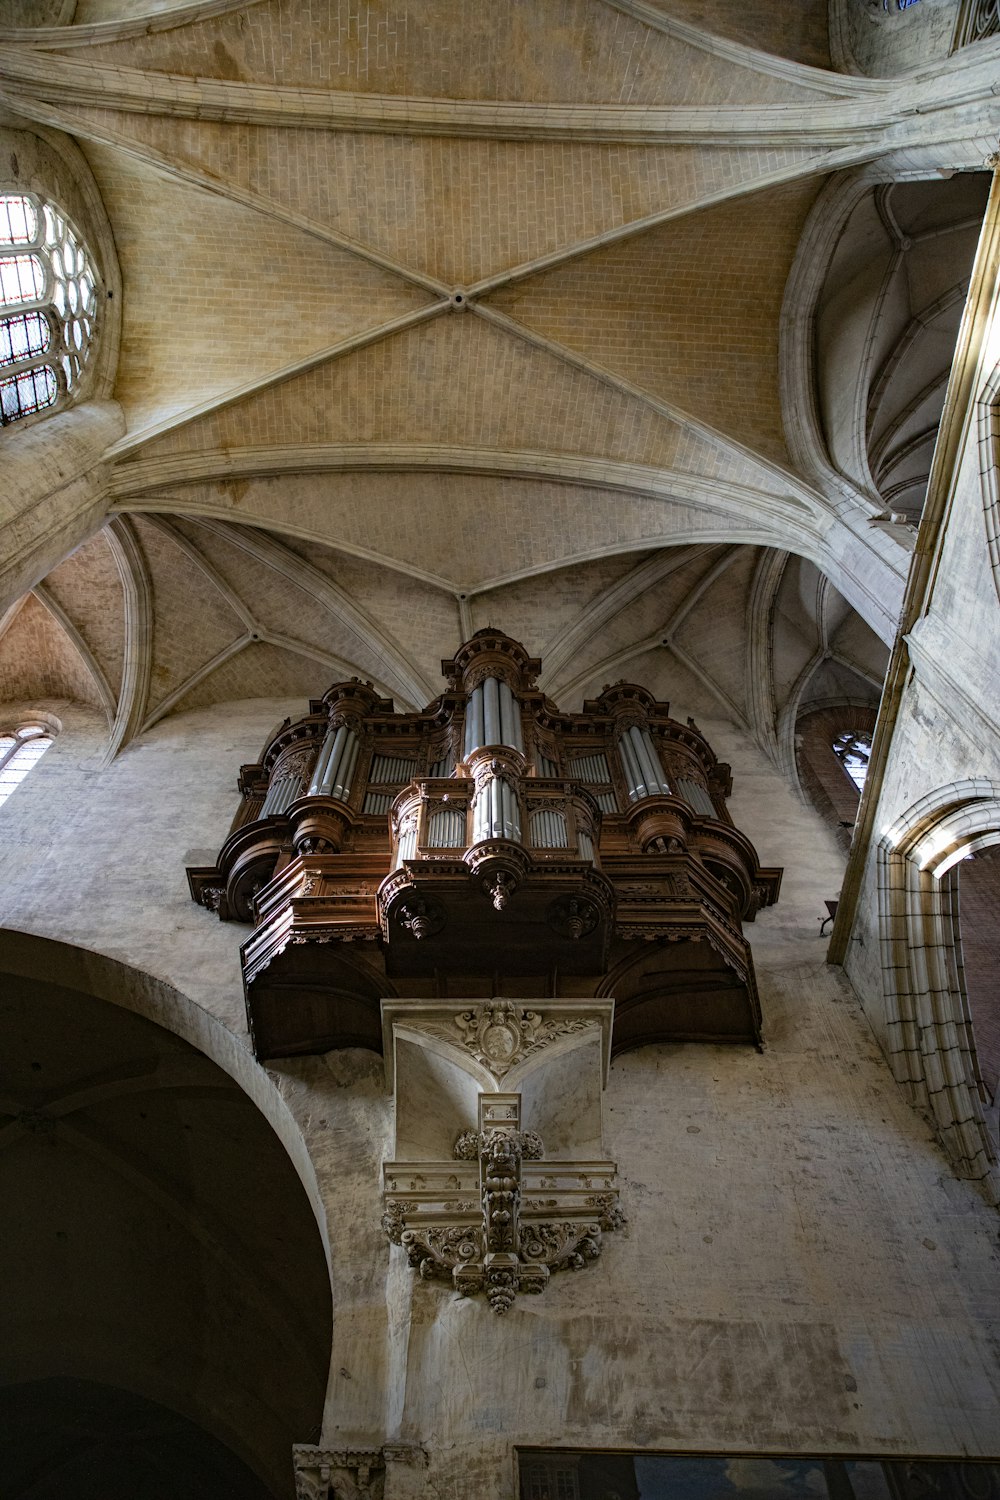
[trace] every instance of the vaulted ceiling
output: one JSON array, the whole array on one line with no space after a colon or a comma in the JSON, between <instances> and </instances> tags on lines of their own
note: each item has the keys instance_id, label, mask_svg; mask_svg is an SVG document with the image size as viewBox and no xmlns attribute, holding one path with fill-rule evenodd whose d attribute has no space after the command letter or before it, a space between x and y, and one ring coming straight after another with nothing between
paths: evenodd
<instances>
[{"instance_id":1,"label":"vaulted ceiling","mask_svg":"<svg viewBox=\"0 0 1000 1500\"><path fill-rule=\"evenodd\" d=\"M117 352L94 395L120 406L124 435L103 457L108 522L0 618L0 700L79 699L106 711L113 750L169 713L237 697L303 697L355 672L411 708L440 691L439 659L480 624L501 625L546 659L543 685L568 708L613 677L635 677L688 711L732 718L789 767L796 715L818 703L875 701L909 558L983 201L984 142L998 124L993 43L979 44L901 81L835 72L823 6L709 6L702 0L515 0L497 7L438 0L90 0L29 6L0 0L0 93L9 139L37 139L81 178L107 292L104 344Z\"/></svg>"}]
</instances>

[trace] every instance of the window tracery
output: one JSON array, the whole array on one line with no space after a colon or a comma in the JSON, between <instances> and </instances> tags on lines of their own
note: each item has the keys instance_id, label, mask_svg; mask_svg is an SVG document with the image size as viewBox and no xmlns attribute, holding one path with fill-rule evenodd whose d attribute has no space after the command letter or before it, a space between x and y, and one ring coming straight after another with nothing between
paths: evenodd
<instances>
[{"instance_id":1,"label":"window tracery","mask_svg":"<svg viewBox=\"0 0 1000 1500\"><path fill-rule=\"evenodd\" d=\"M25 192L0 193L0 425L6 425L57 404L68 396L81 377L92 347L97 307L97 276L92 261L71 225L57 207Z\"/></svg>"},{"instance_id":2,"label":"window tracery","mask_svg":"<svg viewBox=\"0 0 1000 1500\"><path fill-rule=\"evenodd\" d=\"M952 50L1000 34L1000 0L964 0L959 16Z\"/></svg>"},{"instance_id":3,"label":"window tracery","mask_svg":"<svg viewBox=\"0 0 1000 1500\"><path fill-rule=\"evenodd\" d=\"M872 745L872 735L864 731L843 731L833 739L832 749L846 772L860 792L863 788L867 773Z\"/></svg>"},{"instance_id":4,"label":"window tracery","mask_svg":"<svg viewBox=\"0 0 1000 1500\"><path fill-rule=\"evenodd\" d=\"M27 722L19 725L12 730L0 732L0 806L6 800L51 745L54 737L51 731L47 726L37 722Z\"/></svg>"}]
</instances>

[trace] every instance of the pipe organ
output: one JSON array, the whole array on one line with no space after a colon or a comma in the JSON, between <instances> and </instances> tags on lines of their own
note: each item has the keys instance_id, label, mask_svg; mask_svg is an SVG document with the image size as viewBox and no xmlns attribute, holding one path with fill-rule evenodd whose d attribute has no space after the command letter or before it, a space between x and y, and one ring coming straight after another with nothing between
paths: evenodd
<instances>
[{"instance_id":1,"label":"pipe organ","mask_svg":"<svg viewBox=\"0 0 1000 1500\"><path fill-rule=\"evenodd\" d=\"M761 1016L744 924L777 898L781 871L764 868L726 810L731 778L692 721L680 723L640 685L615 683L576 713L562 713L535 684L542 665L506 634L479 630L442 668L448 686L423 712L400 714L366 682L340 682L272 736L258 762L241 768L242 805L214 867L188 870L192 897L225 919L253 927L241 953L251 1036L260 1059L354 1044L382 1048L381 1003L402 996L440 1000L514 993L528 1000L614 1001L612 1052L661 1040L761 1041Z\"/></svg>"}]
</instances>

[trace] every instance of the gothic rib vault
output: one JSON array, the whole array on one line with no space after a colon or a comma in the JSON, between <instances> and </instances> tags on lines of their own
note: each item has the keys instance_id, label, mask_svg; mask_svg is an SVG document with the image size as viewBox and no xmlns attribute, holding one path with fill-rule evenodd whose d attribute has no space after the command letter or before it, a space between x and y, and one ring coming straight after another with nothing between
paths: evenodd
<instances>
[{"instance_id":1,"label":"gothic rib vault","mask_svg":"<svg viewBox=\"0 0 1000 1500\"><path fill-rule=\"evenodd\" d=\"M958 55L906 85L830 72L826 18L797 19L795 27L712 34L680 9L560 0L477 21L458 54L442 44L450 9L370 12L371 44L332 7L260 3L157 8L155 28L112 5L78 5L73 25L8 31L0 75L11 127L10 180L73 172L106 282L105 366L93 379L105 420L92 434L75 430L47 548L25 516L5 605L4 697L50 692L94 702L111 716L116 747L172 709L235 697L318 690L341 668L358 669L411 708L424 699L446 643L487 622L506 626L564 665L551 686L584 694L627 661L631 676L668 664L674 693L733 715L794 775L791 736L803 703L876 698L906 569L913 530L876 517L915 520L984 191L977 169L992 113L989 60ZM784 561L786 592L803 596L793 645L767 639ZM45 580L46 563L84 539L109 509L115 520ZM15 455L8 475L15 509L25 484ZM869 411L843 411L845 390L865 393ZM398 639L399 609L421 625Z\"/></svg>"}]
</instances>

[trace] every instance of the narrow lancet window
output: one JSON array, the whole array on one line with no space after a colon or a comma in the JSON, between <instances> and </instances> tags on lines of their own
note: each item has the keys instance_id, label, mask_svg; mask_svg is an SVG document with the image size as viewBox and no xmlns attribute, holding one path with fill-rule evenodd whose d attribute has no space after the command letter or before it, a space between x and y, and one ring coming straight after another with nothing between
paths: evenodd
<instances>
[{"instance_id":1,"label":"narrow lancet window","mask_svg":"<svg viewBox=\"0 0 1000 1500\"><path fill-rule=\"evenodd\" d=\"M866 732L844 732L834 737L832 749L860 793L863 788L868 769L872 743L872 736Z\"/></svg>"},{"instance_id":2,"label":"narrow lancet window","mask_svg":"<svg viewBox=\"0 0 1000 1500\"><path fill-rule=\"evenodd\" d=\"M42 756L52 743L52 735L44 725L29 722L10 732L0 733L0 805L6 800Z\"/></svg>"}]
</instances>

